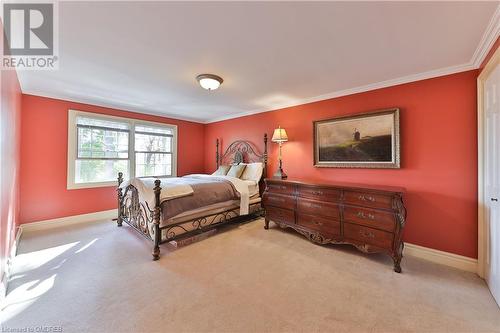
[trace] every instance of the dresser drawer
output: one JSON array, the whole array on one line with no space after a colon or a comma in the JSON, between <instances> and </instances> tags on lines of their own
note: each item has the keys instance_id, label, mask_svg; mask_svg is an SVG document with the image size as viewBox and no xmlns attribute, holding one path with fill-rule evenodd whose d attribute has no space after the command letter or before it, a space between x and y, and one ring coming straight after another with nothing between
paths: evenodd
<instances>
[{"instance_id":1,"label":"dresser drawer","mask_svg":"<svg viewBox=\"0 0 500 333\"><path fill-rule=\"evenodd\" d=\"M295 185L293 184L281 182L279 183L269 182L268 181L266 190L270 193L286 194L293 195L294 191Z\"/></svg>"},{"instance_id":2,"label":"dresser drawer","mask_svg":"<svg viewBox=\"0 0 500 333\"><path fill-rule=\"evenodd\" d=\"M325 235L330 237L335 236L341 236L341 231L340 222L325 218L310 215L301 213L298 214L297 224L311 230L317 231Z\"/></svg>"},{"instance_id":3,"label":"dresser drawer","mask_svg":"<svg viewBox=\"0 0 500 333\"><path fill-rule=\"evenodd\" d=\"M305 199L299 198L297 204L298 213L299 212L314 215L318 215L326 217L330 217L336 220L340 220L340 209L338 205L330 203L316 201Z\"/></svg>"},{"instance_id":4,"label":"dresser drawer","mask_svg":"<svg viewBox=\"0 0 500 333\"><path fill-rule=\"evenodd\" d=\"M295 224L295 214L293 210L284 209L275 207L267 207L266 210L266 218L270 220L275 222L279 222L289 224Z\"/></svg>"},{"instance_id":5,"label":"dresser drawer","mask_svg":"<svg viewBox=\"0 0 500 333\"><path fill-rule=\"evenodd\" d=\"M344 221L351 223L359 224L380 229L385 230L390 232L394 232L395 228L395 222L393 213L391 213L384 211L370 209L354 207L348 206L344 206Z\"/></svg>"},{"instance_id":6,"label":"dresser drawer","mask_svg":"<svg viewBox=\"0 0 500 333\"><path fill-rule=\"evenodd\" d=\"M294 210L295 208L295 198L291 196L283 195L272 193L265 193L263 197L263 201L264 207L272 206L285 208L287 209Z\"/></svg>"},{"instance_id":7,"label":"dresser drawer","mask_svg":"<svg viewBox=\"0 0 500 333\"><path fill-rule=\"evenodd\" d=\"M300 185L298 187L298 193L299 197L301 197L313 199L323 201L336 202L340 201L341 195L341 191L336 189L315 187Z\"/></svg>"},{"instance_id":8,"label":"dresser drawer","mask_svg":"<svg viewBox=\"0 0 500 333\"><path fill-rule=\"evenodd\" d=\"M344 196L344 202L348 204L358 205L362 206L379 208L392 209L392 196L388 195L369 193L370 192L352 191L345 191Z\"/></svg>"},{"instance_id":9,"label":"dresser drawer","mask_svg":"<svg viewBox=\"0 0 500 333\"><path fill-rule=\"evenodd\" d=\"M375 246L381 248L390 250L392 249L393 235L394 234L383 231L363 226L348 223L344 223L344 238L367 244Z\"/></svg>"}]
</instances>

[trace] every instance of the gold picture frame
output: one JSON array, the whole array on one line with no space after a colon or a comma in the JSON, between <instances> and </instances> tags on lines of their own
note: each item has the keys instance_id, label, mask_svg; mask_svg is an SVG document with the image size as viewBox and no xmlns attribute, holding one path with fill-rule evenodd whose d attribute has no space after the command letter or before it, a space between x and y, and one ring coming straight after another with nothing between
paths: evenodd
<instances>
[{"instance_id":1,"label":"gold picture frame","mask_svg":"<svg viewBox=\"0 0 500 333\"><path fill-rule=\"evenodd\" d=\"M400 121L399 108L393 108L337 117L313 122L314 167L349 168L400 168Z\"/></svg>"}]
</instances>

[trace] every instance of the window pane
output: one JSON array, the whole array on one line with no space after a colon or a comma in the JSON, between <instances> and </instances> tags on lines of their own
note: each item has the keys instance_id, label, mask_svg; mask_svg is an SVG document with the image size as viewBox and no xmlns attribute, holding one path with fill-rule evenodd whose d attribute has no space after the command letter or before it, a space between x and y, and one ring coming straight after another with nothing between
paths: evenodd
<instances>
[{"instance_id":1,"label":"window pane","mask_svg":"<svg viewBox=\"0 0 500 333\"><path fill-rule=\"evenodd\" d=\"M173 134L173 130L171 128L165 127L160 127L144 125L136 125L135 127L135 131L152 133L171 134Z\"/></svg>"},{"instance_id":2,"label":"window pane","mask_svg":"<svg viewBox=\"0 0 500 333\"><path fill-rule=\"evenodd\" d=\"M170 153L166 154L158 153L136 153L136 177L153 176L172 176L172 156Z\"/></svg>"},{"instance_id":3,"label":"window pane","mask_svg":"<svg viewBox=\"0 0 500 333\"><path fill-rule=\"evenodd\" d=\"M170 137L145 134L135 133L135 151L150 152L148 151L155 152L171 152L172 138Z\"/></svg>"},{"instance_id":4,"label":"window pane","mask_svg":"<svg viewBox=\"0 0 500 333\"><path fill-rule=\"evenodd\" d=\"M95 126L112 128L119 129L129 129L129 125L127 122L123 122L103 119L98 118L94 118L82 116L77 116L76 121L77 125L88 125Z\"/></svg>"},{"instance_id":5,"label":"window pane","mask_svg":"<svg viewBox=\"0 0 500 333\"><path fill-rule=\"evenodd\" d=\"M78 151L77 158L128 158L128 149L129 133L125 132L119 132L111 130L78 127Z\"/></svg>"},{"instance_id":6,"label":"window pane","mask_svg":"<svg viewBox=\"0 0 500 333\"><path fill-rule=\"evenodd\" d=\"M125 179L129 178L129 160L75 160L75 183L101 182L112 181L116 181L118 172L123 172Z\"/></svg>"}]
</instances>

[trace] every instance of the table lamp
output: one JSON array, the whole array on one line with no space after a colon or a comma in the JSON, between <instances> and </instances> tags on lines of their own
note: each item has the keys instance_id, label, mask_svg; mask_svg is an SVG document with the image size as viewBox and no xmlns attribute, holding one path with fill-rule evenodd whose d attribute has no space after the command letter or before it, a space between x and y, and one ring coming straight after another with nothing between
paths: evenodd
<instances>
[{"instance_id":1,"label":"table lamp","mask_svg":"<svg viewBox=\"0 0 500 333\"><path fill-rule=\"evenodd\" d=\"M281 149L282 143L288 141L288 137L286 132L285 129L284 129L279 126L278 128L274 130L273 136L271 141L279 144L279 156L278 154L279 161L279 165L278 169L274 175L273 174L273 178L282 179L287 179L287 175L284 172L282 168L282 154Z\"/></svg>"}]
</instances>

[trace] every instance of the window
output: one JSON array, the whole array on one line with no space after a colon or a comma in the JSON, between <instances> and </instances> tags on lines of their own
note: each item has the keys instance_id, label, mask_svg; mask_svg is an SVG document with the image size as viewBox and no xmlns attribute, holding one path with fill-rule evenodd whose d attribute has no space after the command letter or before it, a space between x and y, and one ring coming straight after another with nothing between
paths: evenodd
<instances>
[{"instance_id":1,"label":"window","mask_svg":"<svg viewBox=\"0 0 500 333\"><path fill-rule=\"evenodd\" d=\"M79 111L69 110L68 161L68 189L108 186L115 185L118 172L123 172L125 180L130 177L163 177L176 176L176 144L177 126L141 121L132 119L102 115Z\"/></svg>"},{"instance_id":2,"label":"window","mask_svg":"<svg viewBox=\"0 0 500 333\"><path fill-rule=\"evenodd\" d=\"M173 133L171 129L150 126L138 125L135 128L135 168L137 177L160 175L172 175L172 143Z\"/></svg>"}]
</instances>

